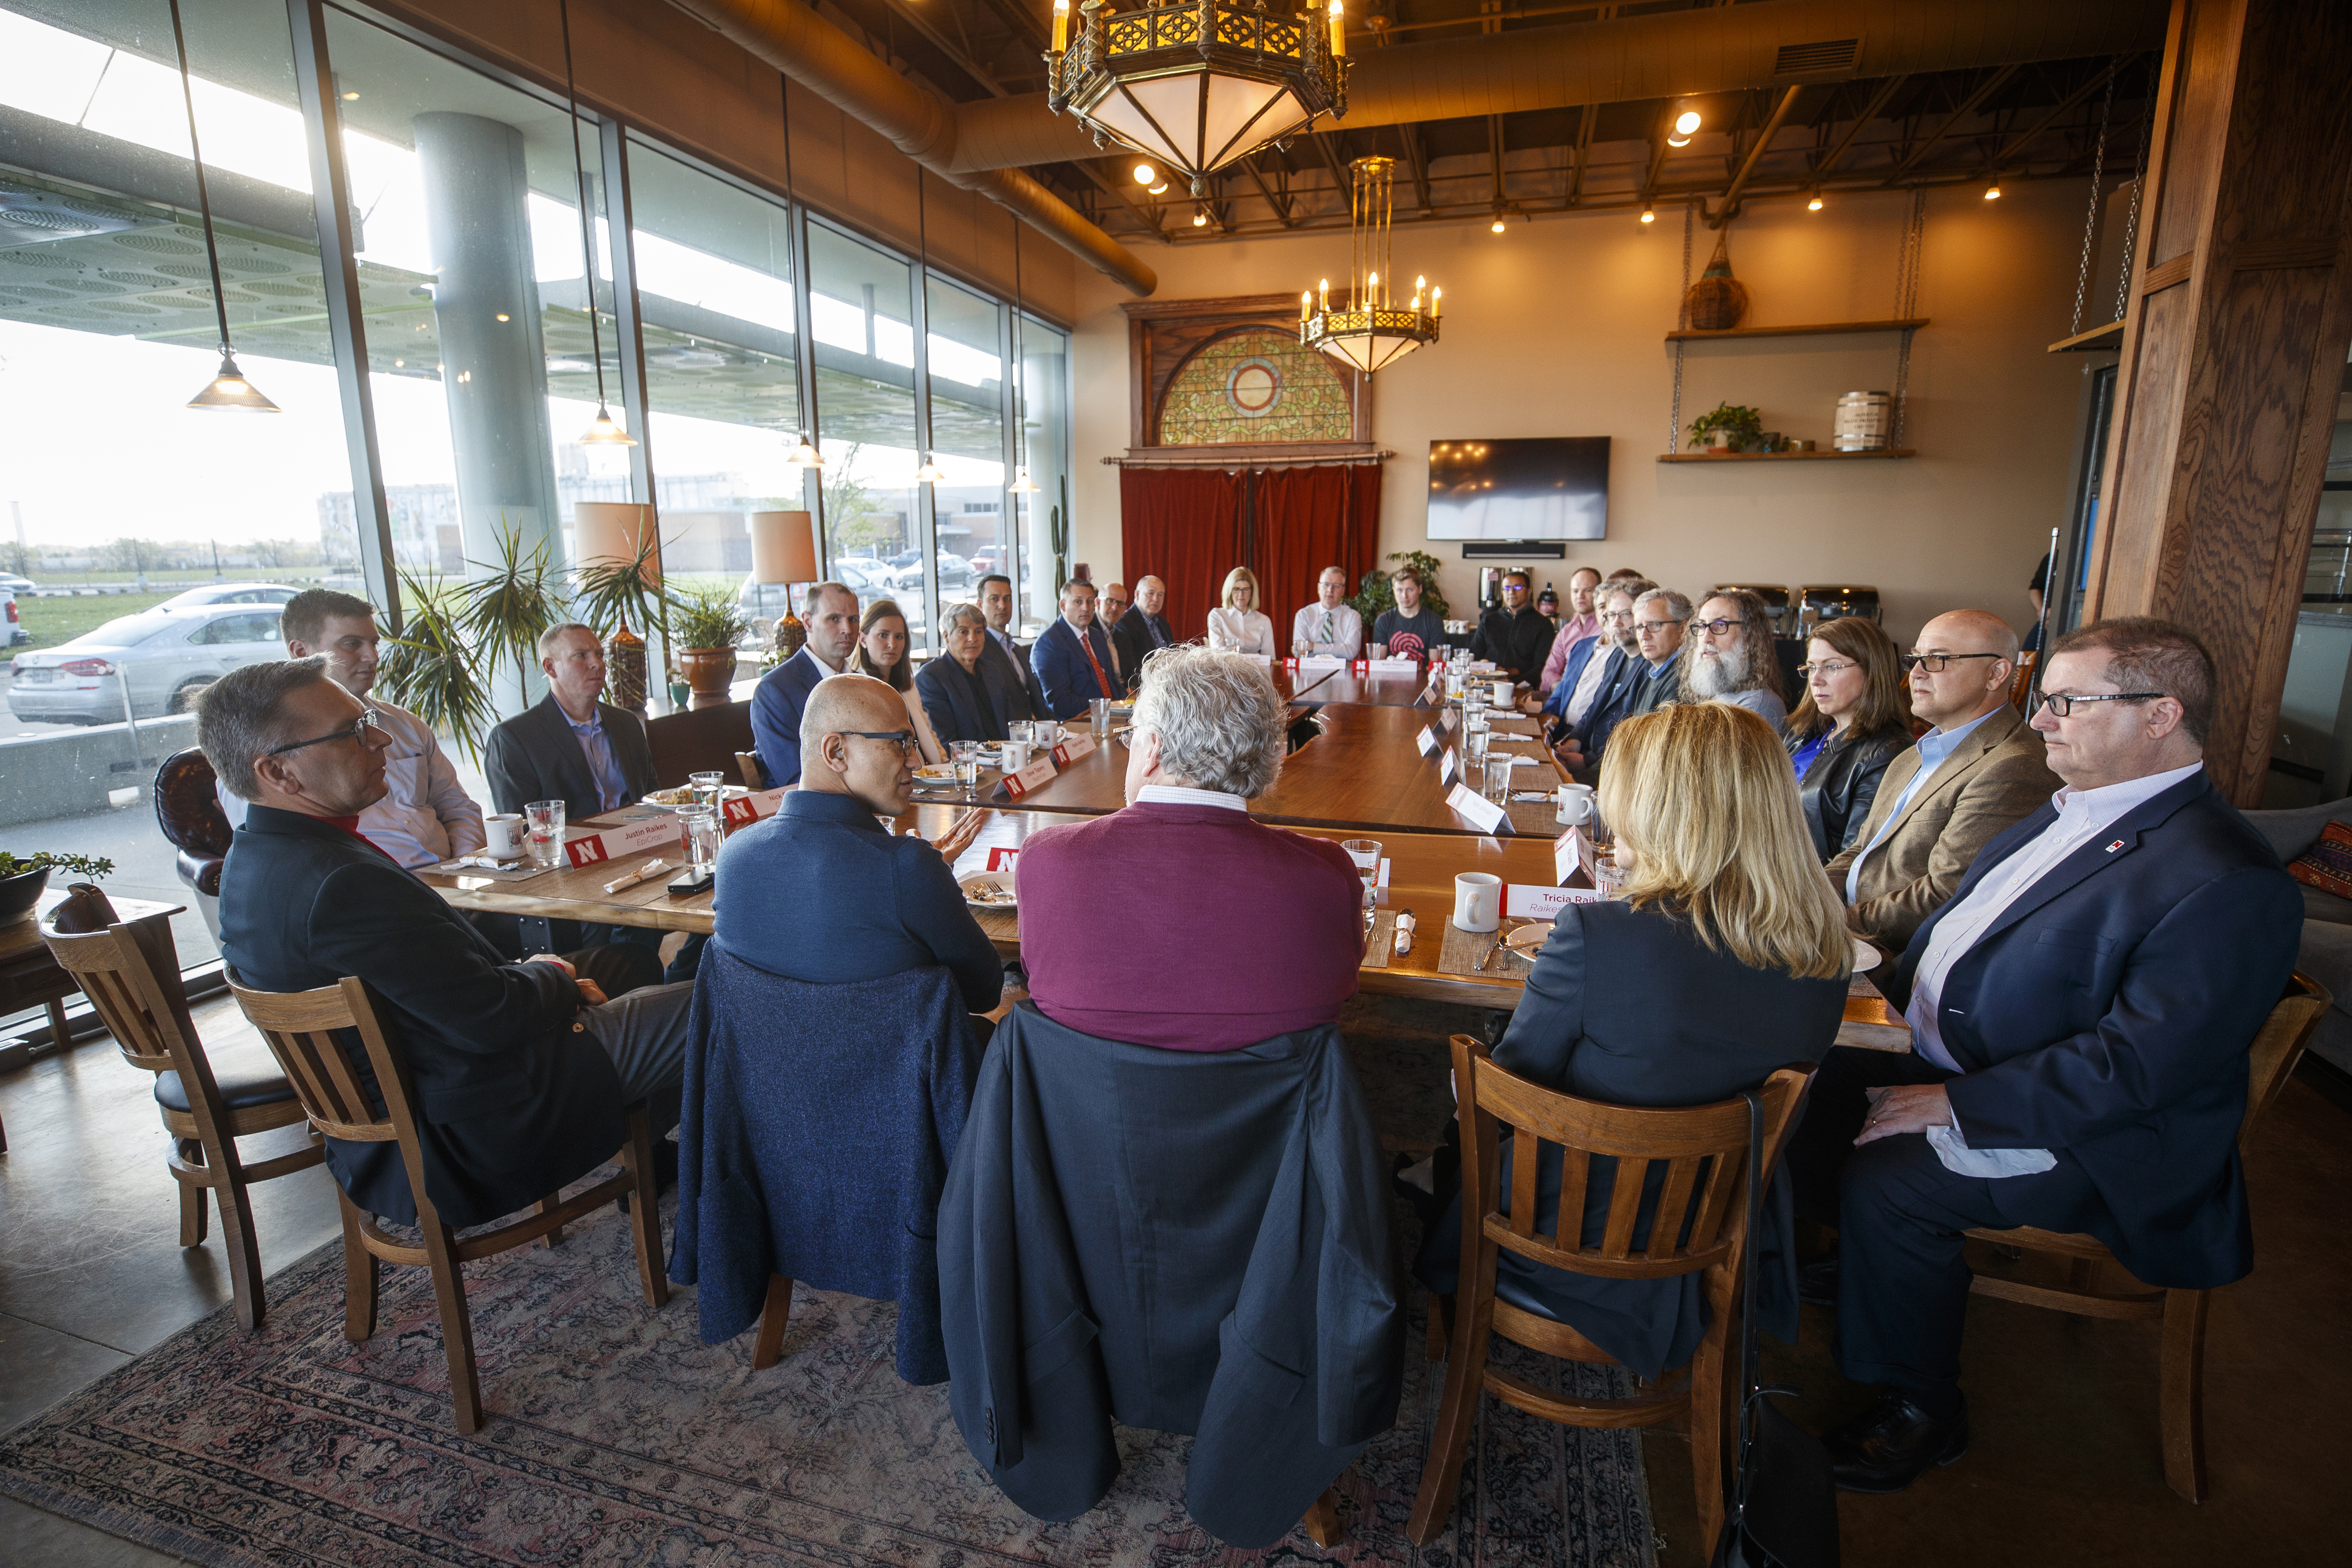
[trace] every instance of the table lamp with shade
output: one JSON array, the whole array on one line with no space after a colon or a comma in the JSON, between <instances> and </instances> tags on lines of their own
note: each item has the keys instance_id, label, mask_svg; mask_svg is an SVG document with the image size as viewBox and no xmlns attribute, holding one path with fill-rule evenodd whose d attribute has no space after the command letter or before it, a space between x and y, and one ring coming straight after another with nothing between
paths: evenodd
<instances>
[{"instance_id":1,"label":"table lamp with shade","mask_svg":"<svg viewBox=\"0 0 2352 1568\"><path fill-rule=\"evenodd\" d=\"M772 647L782 658L789 658L806 643L806 627L793 611L792 591L798 584L817 582L820 575L814 549L812 514L805 510L761 510L749 513L746 523L751 539L752 561L751 582L764 585L782 584L785 588L786 608L775 624Z\"/></svg>"},{"instance_id":2,"label":"table lamp with shade","mask_svg":"<svg viewBox=\"0 0 2352 1568\"><path fill-rule=\"evenodd\" d=\"M662 578L656 508L645 503L581 501L574 506L573 562L583 579L583 595L592 610L611 610L617 626L607 639L608 700L616 706L641 713L646 705L648 669L646 641L629 626L628 609L634 603L650 630L651 605L660 593Z\"/></svg>"}]
</instances>

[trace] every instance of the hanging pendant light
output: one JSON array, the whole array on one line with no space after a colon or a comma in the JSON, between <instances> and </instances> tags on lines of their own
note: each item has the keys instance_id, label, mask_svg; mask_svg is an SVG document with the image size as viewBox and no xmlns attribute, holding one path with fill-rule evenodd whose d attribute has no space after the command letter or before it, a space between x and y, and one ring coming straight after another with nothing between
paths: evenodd
<instances>
[{"instance_id":1,"label":"hanging pendant light","mask_svg":"<svg viewBox=\"0 0 2352 1568\"><path fill-rule=\"evenodd\" d=\"M918 181L919 246L919 270L915 287L920 291L919 301L923 308L919 313L924 317L926 340L928 337L928 276L927 214L923 169L919 163L917 166ZM935 485L948 478L936 465L933 452L926 450L922 463L914 475L914 483ZM928 342L925 342L924 361L928 363Z\"/></svg>"},{"instance_id":2,"label":"hanging pendant light","mask_svg":"<svg viewBox=\"0 0 2352 1568\"><path fill-rule=\"evenodd\" d=\"M915 473L915 482L922 484L935 484L946 481L949 477L933 461L934 453L926 452L925 460Z\"/></svg>"},{"instance_id":3,"label":"hanging pendant light","mask_svg":"<svg viewBox=\"0 0 2352 1568\"><path fill-rule=\"evenodd\" d=\"M1426 279L1416 278L1408 304L1398 308L1382 276L1392 265L1392 185L1395 160L1374 156L1352 162L1351 234L1352 247L1349 299L1340 310L1330 307L1328 279L1323 280L1319 301L1302 292L1299 340L1362 373L1374 373L1438 336L1442 290L1426 288Z\"/></svg>"},{"instance_id":4,"label":"hanging pendant light","mask_svg":"<svg viewBox=\"0 0 2352 1568\"><path fill-rule=\"evenodd\" d=\"M1021 256L1021 221L1016 216L1013 223L1013 248L1015 275L1015 298L1013 322L1013 363L1008 373L1013 376L1016 468L1013 481L1006 488L1009 494L1016 496L1041 494L1041 487L1035 483L1025 462L1025 360L1023 353L1024 302ZM1016 533L1019 522L1018 505L1015 501L1012 519ZM1066 14L1057 9L1057 16Z\"/></svg>"},{"instance_id":5,"label":"hanging pendant light","mask_svg":"<svg viewBox=\"0 0 2352 1568\"><path fill-rule=\"evenodd\" d=\"M1309 130L1319 114L1338 119L1345 114L1348 69L1342 0L1329 0L1324 16L1314 0L1295 15L1276 16L1260 0L1161 0L1114 15L1103 0L1083 0L1084 18L1075 47L1070 46L1067 0L1055 0L1046 104L1054 113L1068 109L1103 147L1113 141L1157 159L1188 180L1192 196L1203 196L1208 174L1257 150Z\"/></svg>"},{"instance_id":6,"label":"hanging pendant light","mask_svg":"<svg viewBox=\"0 0 2352 1568\"><path fill-rule=\"evenodd\" d=\"M802 431L798 443L785 459L786 466L802 470L822 470L824 466L824 459L811 442L807 431Z\"/></svg>"},{"instance_id":7,"label":"hanging pendant light","mask_svg":"<svg viewBox=\"0 0 2352 1568\"><path fill-rule=\"evenodd\" d=\"M603 373L600 322L595 301L595 256L589 214L590 197L582 150L568 16L568 0L562 0L559 7L566 72L567 105L574 149L575 173L583 242L583 288L592 336L592 353L597 383L598 408L596 416L578 440L579 445L631 447L640 445L609 415Z\"/></svg>"},{"instance_id":8,"label":"hanging pendant light","mask_svg":"<svg viewBox=\"0 0 2352 1568\"><path fill-rule=\"evenodd\" d=\"M178 0L171 0L170 8L189 132L192 157L220 338L221 365L214 379L184 406L196 410L272 413L281 411L245 378L234 360L215 237L193 103L192 83Z\"/></svg>"},{"instance_id":9,"label":"hanging pendant light","mask_svg":"<svg viewBox=\"0 0 2352 1568\"><path fill-rule=\"evenodd\" d=\"M802 286L797 242L799 225L793 215L793 191L789 97L790 78L780 73L787 254L787 266L796 292ZM822 472L826 462L812 440L805 424L800 431L798 443L785 459L786 466L803 474L812 470Z\"/></svg>"},{"instance_id":10,"label":"hanging pendant light","mask_svg":"<svg viewBox=\"0 0 2352 1568\"><path fill-rule=\"evenodd\" d=\"M1031 495L1041 493L1041 487L1034 483L1026 466L1017 467L1014 480L1007 488L1009 493L1018 495Z\"/></svg>"}]
</instances>

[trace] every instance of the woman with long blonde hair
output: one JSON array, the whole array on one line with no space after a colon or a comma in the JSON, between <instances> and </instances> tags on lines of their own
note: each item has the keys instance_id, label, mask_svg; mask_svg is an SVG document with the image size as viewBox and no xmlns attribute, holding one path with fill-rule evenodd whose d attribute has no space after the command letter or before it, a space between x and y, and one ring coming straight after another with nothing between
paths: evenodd
<instances>
[{"instance_id":1,"label":"woman with long blonde hair","mask_svg":"<svg viewBox=\"0 0 2352 1568\"><path fill-rule=\"evenodd\" d=\"M1497 1066L1549 1089L1619 1106L1689 1106L1728 1100L1790 1063L1818 1063L1834 1044L1853 959L1840 905L1814 855L1785 750L1771 725L1748 710L1711 702L1674 705L1623 721L1612 738L1599 800L1626 879L1622 900L1570 905L1558 916L1494 1059ZM1643 1376L1656 1378L1690 1359L1707 1323L1698 1277L1604 1280L1548 1269L1505 1252L1501 1289L1516 1302L1534 1301ZM1797 1280L1782 1202L1766 1211L1758 1279L1760 1325L1793 1341ZM1433 1229L1416 1270L1433 1291L1452 1290L1459 1251L1459 1204ZM1597 1245L1608 1215L1616 1166L1598 1160L1589 1175L1584 1236ZM1550 1146L1538 1171L1538 1228L1554 1227L1561 1183L1560 1150ZM1642 1247L1664 1172L1661 1162L1650 1170L1634 1243Z\"/></svg>"},{"instance_id":2,"label":"woman with long blonde hair","mask_svg":"<svg viewBox=\"0 0 2352 1568\"><path fill-rule=\"evenodd\" d=\"M1221 589L1219 606L1208 612L1206 639L1210 648L1270 656L1277 654L1272 621L1258 604L1261 593L1255 575L1246 567L1237 566L1229 573Z\"/></svg>"}]
</instances>

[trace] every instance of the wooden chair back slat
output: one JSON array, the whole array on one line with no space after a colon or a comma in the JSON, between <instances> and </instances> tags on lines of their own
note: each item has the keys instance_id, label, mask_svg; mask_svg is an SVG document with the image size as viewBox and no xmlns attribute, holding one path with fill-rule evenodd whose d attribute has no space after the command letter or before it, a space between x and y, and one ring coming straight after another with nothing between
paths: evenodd
<instances>
[{"instance_id":1,"label":"wooden chair back slat","mask_svg":"<svg viewBox=\"0 0 2352 1568\"><path fill-rule=\"evenodd\" d=\"M2326 988L2299 971L2292 975L2285 995L2273 1009L2249 1048L2249 1093L2238 1139L2242 1153L2247 1149L2256 1122L2276 1099L2294 1070L2320 1020L2334 1002Z\"/></svg>"},{"instance_id":2,"label":"wooden chair back slat","mask_svg":"<svg viewBox=\"0 0 2352 1568\"><path fill-rule=\"evenodd\" d=\"M61 933L44 926L41 934L55 961L79 983L131 1066L154 1074L181 1068L173 1046L184 1047L197 1037L178 977L175 958L165 962L173 978L167 986L159 976L155 942L142 924L131 921L89 933Z\"/></svg>"},{"instance_id":3,"label":"wooden chair back slat","mask_svg":"<svg viewBox=\"0 0 2352 1568\"><path fill-rule=\"evenodd\" d=\"M1497 1241L1536 1262L1602 1278L1656 1277L1716 1268L1736 1262L1745 1226L1749 1111L1744 1100L1669 1110L1604 1105L1544 1089L1494 1065L1487 1047L1465 1035L1453 1037L1457 1084L1465 1110L1464 1225L1484 1226ZM1811 1082L1810 1068L1776 1071L1760 1089L1768 1166L1777 1157ZM1542 1143L1559 1143L1564 1166L1559 1221L1549 1237L1535 1232L1535 1174ZM1612 1160L1616 1171L1601 1241L1585 1246L1582 1228L1590 1163L1596 1158ZM1645 1248L1637 1256L1633 1248L1650 1163L1667 1162ZM1515 1147L1510 1215L1499 1215L1499 1142L1507 1126Z\"/></svg>"},{"instance_id":4,"label":"wooden chair back slat","mask_svg":"<svg viewBox=\"0 0 2352 1568\"><path fill-rule=\"evenodd\" d=\"M399 1134L391 1118L376 1114L334 1031L359 1027L342 984L292 994L253 991L231 979L228 985L245 1016L260 1034L283 1069L310 1119L326 1136L351 1142L394 1142Z\"/></svg>"}]
</instances>

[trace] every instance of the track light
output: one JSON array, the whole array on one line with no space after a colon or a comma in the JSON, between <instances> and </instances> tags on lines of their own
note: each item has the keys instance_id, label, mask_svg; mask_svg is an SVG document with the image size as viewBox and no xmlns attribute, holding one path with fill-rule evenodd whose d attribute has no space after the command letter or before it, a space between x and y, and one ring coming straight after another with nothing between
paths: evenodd
<instances>
[{"instance_id":1,"label":"track light","mask_svg":"<svg viewBox=\"0 0 2352 1568\"><path fill-rule=\"evenodd\" d=\"M1639 222L1646 226L1655 222L1655 214L1653 206L1646 202L1640 215Z\"/></svg>"},{"instance_id":2,"label":"track light","mask_svg":"<svg viewBox=\"0 0 2352 1568\"><path fill-rule=\"evenodd\" d=\"M1506 231L1506 223L1503 215L1498 211L1493 218L1491 225L1491 230L1494 234L1500 235Z\"/></svg>"},{"instance_id":3,"label":"track light","mask_svg":"<svg viewBox=\"0 0 2352 1568\"><path fill-rule=\"evenodd\" d=\"M1158 195L1166 192L1169 187L1169 183L1163 180L1159 183L1151 185L1148 188L1148 194Z\"/></svg>"},{"instance_id":4,"label":"track light","mask_svg":"<svg viewBox=\"0 0 2352 1568\"><path fill-rule=\"evenodd\" d=\"M1810 194L1807 203L1807 211L1811 212L1818 212L1823 209L1824 203L1822 197L1819 191L1815 190Z\"/></svg>"},{"instance_id":5,"label":"track light","mask_svg":"<svg viewBox=\"0 0 2352 1568\"><path fill-rule=\"evenodd\" d=\"M1685 110L1679 115L1675 122L1675 129L1681 135L1688 137L1699 128L1702 122L1701 115L1696 110Z\"/></svg>"},{"instance_id":6,"label":"track light","mask_svg":"<svg viewBox=\"0 0 2352 1568\"><path fill-rule=\"evenodd\" d=\"M1990 202L1999 200L2002 193L1997 178L1989 183L1983 194L1983 199Z\"/></svg>"},{"instance_id":7,"label":"track light","mask_svg":"<svg viewBox=\"0 0 2352 1568\"><path fill-rule=\"evenodd\" d=\"M1193 227L1203 227L1207 226L1210 220L1206 210L1202 208L1197 208L1192 221Z\"/></svg>"},{"instance_id":8,"label":"track light","mask_svg":"<svg viewBox=\"0 0 2352 1568\"><path fill-rule=\"evenodd\" d=\"M1148 163L1139 163L1133 168L1132 174L1136 184L1150 186L1160 178L1153 165Z\"/></svg>"}]
</instances>

